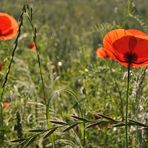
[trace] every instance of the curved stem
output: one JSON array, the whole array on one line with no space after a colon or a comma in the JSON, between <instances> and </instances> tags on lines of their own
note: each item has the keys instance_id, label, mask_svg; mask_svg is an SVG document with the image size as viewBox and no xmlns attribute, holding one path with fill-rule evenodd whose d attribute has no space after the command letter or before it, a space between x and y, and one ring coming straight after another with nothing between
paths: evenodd
<instances>
[{"instance_id":1,"label":"curved stem","mask_svg":"<svg viewBox=\"0 0 148 148\"><path fill-rule=\"evenodd\" d=\"M127 84L127 88L126 101L126 111L125 122L125 126L126 140L126 148L128 148L128 125L127 127L128 119L128 103L129 93L129 89L130 75L130 64L128 64L128 73Z\"/></svg>"}]
</instances>

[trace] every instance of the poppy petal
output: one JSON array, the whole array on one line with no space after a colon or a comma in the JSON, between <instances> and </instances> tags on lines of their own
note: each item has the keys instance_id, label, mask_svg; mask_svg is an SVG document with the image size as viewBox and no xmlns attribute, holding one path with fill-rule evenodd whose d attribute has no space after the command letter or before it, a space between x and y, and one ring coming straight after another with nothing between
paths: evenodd
<instances>
[{"instance_id":1,"label":"poppy petal","mask_svg":"<svg viewBox=\"0 0 148 148\"><path fill-rule=\"evenodd\" d=\"M110 57L106 50L104 49L106 48L98 48L96 51L96 53L97 57L106 59Z\"/></svg>"},{"instance_id":2,"label":"poppy petal","mask_svg":"<svg viewBox=\"0 0 148 148\"><path fill-rule=\"evenodd\" d=\"M107 33L105 37L104 38L103 43L105 47L106 42L110 42L108 43L112 44L117 40L125 36L126 35L131 35L131 33L126 31L127 30L121 29L118 29L114 30L110 31L112 32Z\"/></svg>"},{"instance_id":3,"label":"poppy petal","mask_svg":"<svg viewBox=\"0 0 148 148\"><path fill-rule=\"evenodd\" d=\"M122 54L124 54L128 52L132 52L135 48L137 44L137 38L133 36L123 36L123 37L115 41L112 45L113 49L117 51Z\"/></svg>"},{"instance_id":4,"label":"poppy petal","mask_svg":"<svg viewBox=\"0 0 148 148\"><path fill-rule=\"evenodd\" d=\"M148 55L148 39L138 38L137 39L137 44L134 51L135 51L136 54L140 57L146 57L147 59Z\"/></svg>"},{"instance_id":5,"label":"poppy petal","mask_svg":"<svg viewBox=\"0 0 148 148\"><path fill-rule=\"evenodd\" d=\"M137 35L145 35L143 36L147 35L147 34L141 31L134 29L129 29L125 31L132 33L130 34L134 35L136 34Z\"/></svg>"},{"instance_id":6,"label":"poppy petal","mask_svg":"<svg viewBox=\"0 0 148 148\"><path fill-rule=\"evenodd\" d=\"M113 52L114 53L119 54L123 54L127 52L129 48L129 43L128 45L129 41L131 35L132 36L130 32L126 32L126 30L122 29L116 29L118 30L114 30L108 33L107 34L104 38L103 43L105 48ZM126 36L130 36L126 38L129 38L127 39L125 39ZM112 45L115 44L114 46ZM126 41L128 40L128 42ZM116 41L116 45L115 43Z\"/></svg>"}]
</instances>

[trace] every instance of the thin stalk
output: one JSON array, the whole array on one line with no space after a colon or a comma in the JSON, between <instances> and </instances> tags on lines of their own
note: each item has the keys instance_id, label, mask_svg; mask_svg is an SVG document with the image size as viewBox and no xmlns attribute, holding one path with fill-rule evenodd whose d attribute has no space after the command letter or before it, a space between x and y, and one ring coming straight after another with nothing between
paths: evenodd
<instances>
[{"instance_id":1,"label":"thin stalk","mask_svg":"<svg viewBox=\"0 0 148 148\"><path fill-rule=\"evenodd\" d=\"M1 123L0 128L0 145L3 144L4 138L3 124L3 112L2 103L0 106L0 125Z\"/></svg>"},{"instance_id":2,"label":"thin stalk","mask_svg":"<svg viewBox=\"0 0 148 148\"><path fill-rule=\"evenodd\" d=\"M130 10L131 4L131 0L128 0L128 15L130 15Z\"/></svg>"},{"instance_id":3,"label":"thin stalk","mask_svg":"<svg viewBox=\"0 0 148 148\"><path fill-rule=\"evenodd\" d=\"M128 103L129 93L129 89L130 75L130 64L128 64L128 74L127 83L127 87L126 100L126 110L125 123L125 132L126 136L125 134L126 138L126 148L128 148L128 124L127 126L128 120Z\"/></svg>"},{"instance_id":4,"label":"thin stalk","mask_svg":"<svg viewBox=\"0 0 148 148\"><path fill-rule=\"evenodd\" d=\"M29 5L28 8L29 11L30 9L30 15L28 14L27 16L33 31L34 32L33 39L34 42L36 47L37 59L39 67L39 69L41 80L42 85L43 95L45 100L46 106L46 116L47 126L48 124L48 115L47 111L48 111L47 107L47 103L45 90L45 86L43 77L41 65L41 61L39 51L39 47L38 47L36 39L37 35L37 30L34 24L33 23L32 19L33 15L32 12L32 8L29 9Z\"/></svg>"},{"instance_id":5,"label":"thin stalk","mask_svg":"<svg viewBox=\"0 0 148 148\"><path fill-rule=\"evenodd\" d=\"M12 51L10 62L8 68L8 70L5 76L4 81L2 85L2 89L1 98L0 97L1 100L0 101L2 101L3 97L4 90L8 79L8 77L10 73L11 68L14 58L15 52L17 48L18 44L18 42L21 32L21 28L23 25L23 16L26 11L25 7L24 5L20 18L20 22L18 32L18 34L15 41L14 47Z\"/></svg>"},{"instance_id":6,"label":"thin stalk","mask_svg":"<svg viewBox=\"0 0 148 148\"><path fill-rule=\"evenodd\" d=\"M36 37L37 39L37 30L34 24L33 23L32 19L33 15L33 12L32 7L31 9L28 5L28 10L30 10L30 15L28 14L27 16L33 31L34 31L33 40L35 44L36 48L37 59L39 67L40 76L42 85L42 90L45 101L46 107L46 119L47 127L50 126L48 127L52 127L52 124L48 122L50 117L49 112L49 104L47 99L46 98L45 86L42 70L41 65L41 61L39 51L39 46L38 48ZM55 148L55 138L54 134L51 135L52 147Z\"/></svg>"},{"instance_id":7,"label":"thin stalk","mask_svg":"<svg viewBox=\"0 0 148 148\"><path fill-rule=\"evenodd\" d=\"M53 133L51 136L52 144L52 148L55 148L55 135Z\"/></svg>"},{"instance_id":8,"label":"thin stalk","mask_svg":"<svg viewBox=\"0 0 148 148\"><path fill-rule=\"evenodd\" d=\"M39 53L39 49L37 45L36 37L36 33L37 31L35 27L34 30L34 35L33 39L36 46L37 56L37 58L39 66L40 74L42 84L42 88L45 101L46 99L45 86L42 72L41 66L41 62ZM48 121L48 116L47 119Z\"/></svg>"},{"instance_id":9,"label":"thin stalk","mask_svg":"<svg viewBox=\"0 0 148 148\"><path fill-rule=\"evenodd\" d=\"M21 13L19 21L20 21L18 32L17 36L15 40L13 49L12 50L10 62L8 66L8 70L4 78L4 82L2 84L2 89L0 97L0 102L3 102L3 98L6 84L7 84L8 78L11 70L12 64L14 60L15 53L18 45L19 38L21 33L21 29L23 25L23 16L26 11L26 5L24 5L22 11L22 13ZM0 140L0 145L2 140L3 143L4 135L4 131L2 130L3 128L3 123L4 125L3 118L3 109L1 103L0 106L0 125L1 129Z\"/></svg>"},{"instance_id":10,"label":"thin stalk","mask_svg":"<svg viewBox=\"0 0 148 148\"><path fill-rule=\"evenodd\" d=\"M33 31L34 32L33 39L34 42L36 47L37 60L38 62L40 75L42 86L42 90L45 101L46 107L46 121L47 127L50 126L48 127L52 127L52 124L50 123L48 123L50 117L48 111L49 113L49 108L48 110L49 106L48 101L46 98L45 86L42 70L41 65L41 61L39 51L39 46L38 48L36 37L37 39L37 30L34 24L33 23L32 19L33 17L33 12L32 7L31 9L28 5L28 10L30 10L30 15L28 14L27 16ZM55 140L54 133L51 137L52 145L53 148L55 148ZM37 112L37 105L36 107L36 114Z\"/></svg>"},{"instance_id":11,"label":"thin stalk","mask_svg":"<svg viewBox=\"0 0 148 148\"><path fill-rule=\"evenodd\" d=\"M85 128L85 122L83 122L83 129L84 127L83 132L83 144L85 147L86 142L85 137L86 133Z\"/></svg>"}]
</instances>

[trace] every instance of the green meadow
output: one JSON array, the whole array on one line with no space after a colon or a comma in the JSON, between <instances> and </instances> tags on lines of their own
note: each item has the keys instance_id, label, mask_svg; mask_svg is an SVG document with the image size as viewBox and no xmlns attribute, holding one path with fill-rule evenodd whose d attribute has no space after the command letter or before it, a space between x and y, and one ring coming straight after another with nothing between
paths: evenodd
<instances>
[{"instance_id":1,"label":"green meadow","mask_svg":"<svg viewBox=\"0 0 148 148\"><path fill-rule=\"evenodd\" d=\"M3 65L0 71L0 94L1 98L0 125L0 148L97 148L126 148L126 138L125 125L127 89L128 69L114 60L98 58L96 55L96 48L103 46L103 37L110 31L116 29L138 29L148 34L148 0L0 0L0 12L4 12L9 14L17 20L19 24L19 34L11 40L5 41L0 40L0 64ZM128 148L148 148L148 71L147 67L141 67L139 68L131 68L128 95L129 99L128 106ZM30 48L30 43L35 43L36 49ZM7 103L8 107L4 107L4 102Z\"/></svg>"}]
</instances>

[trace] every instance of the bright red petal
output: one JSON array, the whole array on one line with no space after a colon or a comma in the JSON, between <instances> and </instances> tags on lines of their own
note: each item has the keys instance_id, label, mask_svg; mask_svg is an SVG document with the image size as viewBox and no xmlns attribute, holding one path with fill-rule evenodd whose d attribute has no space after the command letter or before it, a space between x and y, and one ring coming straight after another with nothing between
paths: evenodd
<instances>
[{"instance_id":1,"label":"bright red petal","mask_svg":"<svg viewBox=\"0 0 148 148\"><path fill-rule=\"evenodd\" d=\"M107 33L105 37L104 38L103 43L106 48L106 43L112 44L117 40L125 36L126 35L131 35L131 33L130 32L126 32L126 30L122 29L118 29L114 30L110 31L112 32Z\"/></svg>"},{"instance_id":2,"label":"bright red petal","mask_svg":"<svg viewBox=\"0 0 148 148\"><path fill-rule=\"evenodd\" d=\"M124 38L123 40L122 38L126 36L132 36L130 32L126 32L126 30L122 29L116 29L118 30L114 30L108 33L107 34L104 38L103 42L104 46L104 48L108 50L114 54L119 56L120 54L120 58L121 58L125 57L123 55L126 51L127 53L128 47L127 39L124 40ZM121 43L119 42L118 44L117 40L118 42L121 38L122 39L121 41ZM116 45L115 42L117 42ZM119 47L119 48L116 47L120 46ZM115 45L113 46L114 43Z\"/></svg>"},{"instance_id":3,"label":"bright red petal","mask_svg":"<svg viewBox=\"0 0 148 148\"><path fill-rule=\"evenodd\" d=\"M115 41L112 45L113 49L117 51L118 53L123 54L127 54L125 53L130 52L134 51L135 48L137 44L137 38L133 36L123 36L123 37Z\"/></svg>"},{"instance_id":4,"label":"bright red petal","mask_svg":"<svg viewBox=\"0 0 148 148\"><path fill-rule=\"evenodd\" d=\"M134 51L138 56L140 58L144 58L142 57L148 58L148 37L146 38L141 37L140 39L140 35L137 39L137 44L134 50Z\"/></svg>"}]
</instances>

